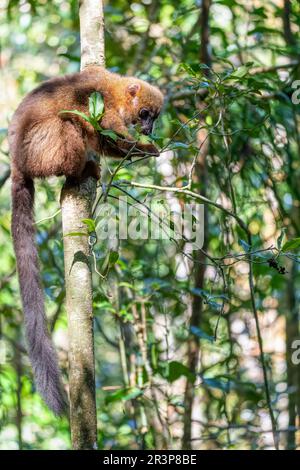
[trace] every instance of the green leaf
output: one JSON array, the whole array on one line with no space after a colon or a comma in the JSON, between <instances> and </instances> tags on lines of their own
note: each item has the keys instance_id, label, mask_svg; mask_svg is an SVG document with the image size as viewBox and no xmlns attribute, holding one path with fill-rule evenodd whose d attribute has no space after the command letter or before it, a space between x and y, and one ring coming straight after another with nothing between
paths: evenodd
<instances>
[{"instance_id":1,"label":"green leaf","mask_svg":"<svg viewBox=\"0 0 300 470\"><path fill-rule=\"evenodd\" d=\"M94 92L90 95L89 100L89 113L92 118L93 119L97 121L98 121L103 114L104 110L104 102L102 97L100 93L98 92Z\"/></svg>"},{"instance_id":2,"label":"green leaf","mask_svg":"<svg viewBox=\"0 0 300 470\"><path fill-rule=\"evenodd\" d=\"M228 389L228 381L212 378L203 378L203 382L210 388L215 388L223 391L227 391Z\"/></svg>"},{"instance_id":3,"label":"green leaf","mask_svg":"<svg viewBox=\"0 0 300 470\"><path fill-rule=\"evenodd\" d=\"M202 88L208 88L210 87L210 83L206 81L200 81L199 83L199 87Z\"/></svg>"},{"instance_id":4,"label":"green leaf","mask_svg":"<svg viewBox=\"0 0 300 470\"><path fill-rule=\"evenodd\" d=\"M87 225L88 228L88 232L91 233L96 231L95 222L93 219L82 219L82 222L86 225Z\"/></svg>"},{"instance_id":5,"label":"green leaf","mask_svg":"<svg viewBox=\"0 0 300 470\"><path fill-rule=\"evenodd\" d=\"M88 116L82 112L81 112L77 110L62 110L58 113L61 114L66 113L73 114L77 115L83 118L83 119L91 124L92 124L92 119Z\"/></svg>"},{"instance_id":6,"label":"green leaf","mask_svg":"<svg viewBox=\"0 0 300 470\"><path fill-rule=\"evenodd\" d=\"M289 240L283 245L282 250L284 252L285 252L289 251L294 250L300 247L300 237L298 238L297 238Z\"/></svg>"},{"instance_id":7,"label":"green leaf","mask_svg":"<svg viewBox=\"0 0 300 470\"><path fill-rule=\"evenodd\" d=\"M180 68L182 69L190 75L194 77L198 76L197 75L197 73L189 64L183 63L181 63L179 67Z\"/></svg>"},{"instance_id":8,"label":"green leaf","mask_svg":"<svg viewBox=\"0 0 300 470\"><path fill-rule=\"evenodd\" d=\"M119 401L126 401L134 399L143 394L142 390L136 387L132 388L129 388L121 389L107 396L105 400L106 404Z\"/></svg>"},{"instance_id":9,"label":"green leaf","mask_svg":"<svg viewBox=\"0 0 300 470\"><path fill-rule=\"evenodd\" d=\"M200 288L194 287L195 288L191 288L190 290L192 294L197 296L200 297L205 298L205 299L209 297L209 293L206 291Z\"/></svg>"},{"instance_id":10,"label":"green leaf","mask_svg":"<svg viewBox=\"0 0 300 470\"><path fill-rule=\"evenodd\" d=\"M101 134L109 137L114 141L116 141L118 139L118 135L113 131L111 130L107 130L101 129L100 132Z\"/></svg>"},{"instance_id":11,"label":"green leaf","mask_svg":"<svg viewBox=\"0 0 300 470\"><path fill-rule=\"evenodd\" d=\"M248 31L246 35L251 36L257 33L268 34L278 34L278 29L272 28L267 27L262 25L259 25L254 28ZM272 69L271 72L273 72Z\"/></svg>"},{"instance_id":12,"label":"green leaf","mask_svg":"<svg viewBox=\"0 0 300 470\"><path fill-rule=\"evenodd\" d=\"M119 287L127 287L133 290L135 290L135 289L134 285L127 282L120 282L118 283Z\"/></svg>"},{"instance_id":13,"label":"green leaf","mask_svg":"<svg viewBox=\"0 0 300 470\"><path fill-rule=\"evenodd\" d=\"M189 148L189 144L188 144L181 142L176 142L172 143L169 147L169 149L173 149L171 150L178 149L187 149Z\"/></svg>"},{"instance_id":14,"label":"green leaf","mask_svg":"<svg viewBox=\"0 0 300 470\"><path fill-rule=\"evenodd\" d=\"M200 64L199 65L199 69L201 69L204 70L202 69L209 70L209 66L207 64L203 63L202 63Z\"/></svg>"},{"instance_id":15,"label":"green leaf","mask_svg":"<svg viewBox=\"0 0 300 470\"><path fill-rule=\"evenodd\" d=\"M248 67L244 66L240 66L242 67L238 67L231 75L230 78L241 78L245 76L248 72Z\"/></svg>"},{"instance_id":16,"label":"green leaf","mask_svg":"<svg viewBox=\"0 0 300 470\"><path fill-rule=\"evenodd\" d=\"M191 326L190 330L192 334L193 334L198 337L209 341L212 342L214 342L214 337L209 335L203 331L203 330L198 327L194 326Z\"/></svg>"},{"instance_id":17,"label":"green leaf","mask_svg":"<svg viewBox=\"0 0 300 470\"><path fill-rule=\"evenodd\" d=\"M173 361L169 363L167 377L168 381L172 383L182 376L183 376L187 377L189 381L193 382L195 378L188 368L188 367L181 363L176 361Z\"/></svg>"},{"instance_id":18,"label":"green leaf","mask_svg":"<svg viewBox=\"0 0 300 470\"><path fill-rule=\"evenodd\" d=\"M281 231L281 232L278 238L277 239L277 248L280 250L281 249L284 236L285 236L286 228L283 228Z\"/></svg>"},{"instance_id":19,"label":"green leaf","mask_svg":"<svg viewBox=\"0 0 300 470\"><path fill-rule=\"evenodd\" d=\"M217 311L220 311L222 307L222 304L219 303L209 299L208 298L207 303L212 309L213 309Z\"/></svg>"},{"instance_id":20,"label":"green leaf","mask_svg":"<svg viewBox=\"0 0 300 470\"><path fill-rule=\"evenodd\" d=\"M106 275L111 267L113 267L118 260L119 259L119 255L118 252L114 251L109 251L106 255L102 265L101 270Z\"/></svg>"},{"instance_id":21,"label":"green leaf","mask_svg":"<svg viewBox=\"0 0 300 470\"><path fill-rule=\"evenodd\" d=\"M119 255L119 253L115 251L111 251L109 254L109 265L110 267L114 265L116 265L114 264L118 261Z\"/></svg>"},{"instance_id":22,"label":"green leaf","mask_svg":"<svg viewBox=\"0 0 300 470\"><path fill-rule=\"evenodd\" d=\"M238 241L239 245L243 248L245 252L249 252L251 248L249 244L243 240L242 239L238 239L240 240Z\"/></svg>"}]
</instances>

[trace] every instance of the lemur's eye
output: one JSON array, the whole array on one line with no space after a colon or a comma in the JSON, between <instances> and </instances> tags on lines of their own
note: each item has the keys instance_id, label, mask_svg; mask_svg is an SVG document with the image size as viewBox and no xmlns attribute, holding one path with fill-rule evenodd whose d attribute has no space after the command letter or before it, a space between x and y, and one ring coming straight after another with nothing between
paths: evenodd
<instances>
[{"instance_id":1,"label":"lemur's eye","mask_svg":"<svg viewBox=\"0 0 300 470\"><path fill-rule=\"evenodd\" d=\"M139 115L141 119L146 120L149 116L149 110L145 108L144 108L140 110Z\"/></svg>"}]
</instances>

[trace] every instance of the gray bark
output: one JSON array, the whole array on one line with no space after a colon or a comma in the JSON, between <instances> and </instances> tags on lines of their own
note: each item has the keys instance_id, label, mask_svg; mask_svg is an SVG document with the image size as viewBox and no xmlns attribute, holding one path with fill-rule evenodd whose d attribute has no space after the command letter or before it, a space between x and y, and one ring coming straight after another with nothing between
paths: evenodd
<instances>
[{"instance_id":1,"label":"gray bark","mask_svg":"<svg viewBox=\"0 0 300 470\"><path fill-rule=\"evenodd\" d=\"M97 449L97 425L95 387L94 347L92 275L90 249L87 236L65 236L70 232L85 232L85 227L81 220L91 217L91 211L96 193L96 181L92 178L86 178L79 186L75 186L69 181L64 185L61 196L62 220L63 226L66 296L66 305L68 320L69 352L70 420L72 444L72 449ZM81 71L90 64L104 66L104 37L103 6L101 0L81 0L80 5L81 61Z\"/></svg>"}]
</instances>

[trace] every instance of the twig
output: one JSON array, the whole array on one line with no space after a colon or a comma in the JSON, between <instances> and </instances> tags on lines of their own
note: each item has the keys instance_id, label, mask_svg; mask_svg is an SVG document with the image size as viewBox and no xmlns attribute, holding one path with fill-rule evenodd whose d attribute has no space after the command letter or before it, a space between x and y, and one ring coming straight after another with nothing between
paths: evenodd
<instances>
[{"instance_id":1,"label":"twig","mask_svg":"<svg viewBox=\"0 0 300 470\"><path fill-rule=\"evenodd\" d=\"M122 181L118 181L118 185L124 184L145 189L150 189L181 194L192 197L192 198L197 199L205 203L215 207L222 211L231 217L235 219L243 230L248 231L248 229L246 225L240 217L236 215L236 214L225 208L222 205L207 198L190 190L189 190L187 186L180 188L160 186L159 185L147 184L138 183L133 181Z\"/></svg>"},{"instance_id":2,"label":"twig","mask_svg":"<svg viewBox=\"0 0 300 470\"><path fill-rule=\"evenodd\" d=\"M252 309L255 321L258 341L260 354L260 360L263 372L264 385L266 397L267 405L271 421L272 430L275 448L277 450L279 450L279 440L278 433L276 429L276 423L272 407L271 398L268 379L267 372L267 368L264 356L263 346L263 342L260 329L258 314L255 301L254 288L253 270L252 263L252 256L251 253L248 257L249 271L249 275L248 275L251 300ZM250 233L248 230L248 242L249 246L252 246L252 238Z\"/></svg>"}]
</instances>

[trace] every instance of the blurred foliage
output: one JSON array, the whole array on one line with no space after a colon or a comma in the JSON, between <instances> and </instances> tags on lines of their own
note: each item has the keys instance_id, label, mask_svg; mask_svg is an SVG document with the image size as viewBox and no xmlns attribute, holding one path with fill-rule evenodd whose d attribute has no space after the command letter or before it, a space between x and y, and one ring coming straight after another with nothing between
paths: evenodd
<instances>
[{"instance_id":1,"label":"blurred foliage","mask_svg":"<svg viewBox=\"0 0 300 470\"><path fill-rule=\"evenodd\" d=\"M194 283L197 255L185 240L133 240L97 241L93 250L98 269L107 275L105 282L94 272L94 297L99 447L107 449L180 448L186 401L184 397L186 382L194 383L195 398L192 428L192 446L197 449L272 449L273 443L248 280L249 252L253 257L255 299L263 338L271 401L282 448L295 448L300 445L299 426L299 366L293 366L290 356L292 340L299 338L299 248L300 138L299 105L292 104L293 81L299 78L300 3L292 0L289 17L282 1L213 0L210 12L210 48L212 71L200 62L200 18L201 2L193 0L143 0L139 2L114 0L105 3L106 56L107 67L116 72L138 75L159 85L166 95L165 108L156 126L154 137L165 152L158 160L124 163L105 196L117 207L119 195L126 195L133 206L139 201L148 208L152 200L167 199L175 208L191 201L191 197L122 185L124 181L180 188L188 183L191 166L198 153L199 123L209 136L209 149L206 159L207 174L205 182L192 179L192 190L220 204L240 217L249 228L252 238L252 246L234 217L210 205L205 206L208 215L205 281L201 287ZM0 449L64 449L70 446L68 423L52 416L35 392L23 336L21 308L10 236L10 194L9 163L6 129L12 113L23 96L41 81L50 77L79 70L80 52L77 1L52 0L0 0L0 71L1 75L0 154L0 246L1 254L0 277ZM37 182L36 215L42 274L50 323L67 384L67 350L61 221L58 211L61 180L54 178L49 181ZM187 343L192 336L199 340L201 353L196 373L188 368ZM102 164L102 187L106 187L118 163L105 158ZM189 326L193 298L199 296L203 303L198 325ZM100 232L98 217L86 222L88 230Z\"/></svg>"}]
</instances>

